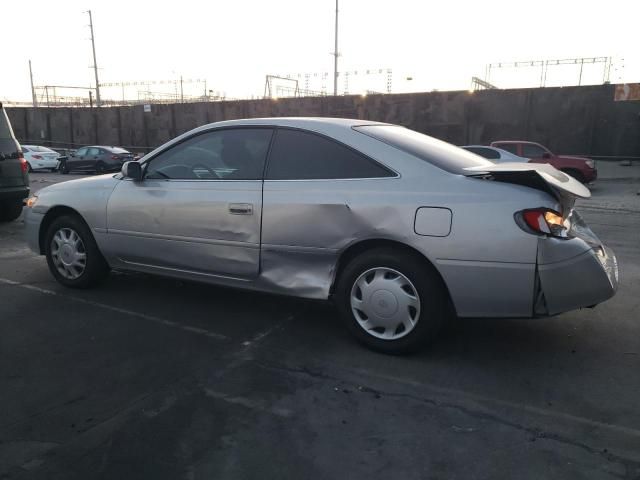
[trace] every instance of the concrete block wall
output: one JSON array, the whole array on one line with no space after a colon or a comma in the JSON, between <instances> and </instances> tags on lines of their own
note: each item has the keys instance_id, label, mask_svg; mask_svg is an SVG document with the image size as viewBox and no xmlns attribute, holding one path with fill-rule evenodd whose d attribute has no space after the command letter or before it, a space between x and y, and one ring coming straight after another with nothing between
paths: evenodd
<instances>
[{"instance_id":1,"label":"concrete block wall","mask_svg":"<svg viewBox=\"0 0 640 480\"><path fill-rule=\"evenodd\" d=\"M22 143L37 143L61 147L96 144L121 145L137 152L149 150L184 132L201 125L228 119L280 116L323 116L357 118L400 124L456 144L484 144L501 139L521 139L541 142L558 153L600 156L640 156L640 102L614 102L614 85L481 91L473 93L462 91L379 95L269 99L198 103L152 105L151 112L145 113L142 105L134 106L95 108L7 108L8 113L18 138Z\"/></svg>"}]
</instances>

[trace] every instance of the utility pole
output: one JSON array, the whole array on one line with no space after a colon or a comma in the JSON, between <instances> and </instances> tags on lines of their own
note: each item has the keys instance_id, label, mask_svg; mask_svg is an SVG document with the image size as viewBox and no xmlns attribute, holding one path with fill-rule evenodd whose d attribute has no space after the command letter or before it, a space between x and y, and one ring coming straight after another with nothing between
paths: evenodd
<instances>
[{"instance_id":1,"label":"utility pole","mask_svg":"<svg viewBox=\"0 0 640 480\"><path fill-rule=\"evenodd\" d=\"M92 14L90 9L88 12L90 23L91 38L93 57L96 88L96 106L99 107L101 103L100 94L98 74L98 67L96 57L95 43L92 19Z\"/></svg>"},{"instance_id":2,"label":"utility pole","mask_svg":"<svg viewBox=\"0 0 640 480\"><path fill-rule=\"evenodd\" d=\"M37 107L37 98L34 86L32 70L31 60L29 60L30 84L31 82L32 97L33 107Z\"/></svg>"},{"instance_id":3,"label":"utility pole","mask_svg":"<svg viewBox=\"0 0 640 480\"><path fill-rule=\"evenodd\" d=\"M181 74L180 79L180 93L181 103L184 103L183 88L183 77Z\"/></svg>"},{"instance_id":4,"label":"utility pole","mask_svg":"<svg viewBox=\"0 0 640 480\"><path fill-rule=\"evenodd\" d=\"M334 54L334 96L337 96L338 88L338 55L339 57L338 47L338 0L336 0L335 19L335 46L333 56Z\"/></svg>"}]
</instances>

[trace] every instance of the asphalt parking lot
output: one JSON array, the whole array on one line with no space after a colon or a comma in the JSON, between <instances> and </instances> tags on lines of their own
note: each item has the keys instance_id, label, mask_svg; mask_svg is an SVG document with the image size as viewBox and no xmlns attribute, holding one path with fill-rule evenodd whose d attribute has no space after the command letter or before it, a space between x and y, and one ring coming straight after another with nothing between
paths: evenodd
<instances>
[{"instance_id":1,"label":"asphalt parking lot","mask_svg":"<svg viewBox=\"0 0 640 480\"><path fill-rule=\"evenodd\" d=\"M101 288L85 291L68 290L54 282L43 259L25 248L21 220L0 226L0 478L73 479L101 478L134 479L274 478L531 479L549 478L640 479L640 209L638 179L597 181L592 199L580 202L580 211L601 239L618 254L622 282L616 297L597 307L537 320L481 319L452 321L437 344L407 358L372 353L353 342L330 305L134 274L114 273ZM78 175L32 174L33 190Z\"/></svg>"}]
</instances>

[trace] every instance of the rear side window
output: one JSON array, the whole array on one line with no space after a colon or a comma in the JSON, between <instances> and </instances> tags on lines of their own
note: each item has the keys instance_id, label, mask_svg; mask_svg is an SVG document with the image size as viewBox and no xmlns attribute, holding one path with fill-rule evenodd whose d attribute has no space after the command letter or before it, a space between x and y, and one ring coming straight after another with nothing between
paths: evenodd
<instances>
[{"instance_id":1,"label":"rear side window","mask_svg":"<svg viewBox=\"0 0 640 480\"><path fill-rule=\"evenodd\" d=\"M99 148L91 147L93 148L89 148L88 151L87 155L91 156L95 156L100 155L101 152Z\"/></svg>"},{"instance_id":2,"label":"rear side window","mask_svg":"<svg viewBox=\"0 0 640 480\"><path fill-rule=\"evenodd\" d=\"M519 155L518 154L517 144L495 144L496 147L509 152L515 155Z\"/></svg>"},{"instance_id":3,"label":"rear side window","mask_svg":"<svg viewBox=\"0 0 640 480\"><path fill-rule=\"evenodd\" d=\"M347 179L395 177L395 173L371 159L348 147L325 137L312 133L298 130L284 129L278 129L269 158L266 179L273 180Z\"/></svg>"},{"instance_id":4,"label":"rear side window","mask_svg":"<svg viewBox=\"0 0 640 480\"><path fill-rule=\"evenodd\" d=\"M394 125L366 125L353 128L355 130L414 156L437 167L454 174L465 174L465 168L495 165L493 163L454 145L403 127Z\"/></svg>"},{"instance_id":5,"label":"rear side window","mask_svg":"<svg viewBox=\"0 0 640 480\"><path fill-rule=\"evenodd\" d=\"M493 160L500 159L500 154L495 150L489 148L481 147L462 147L466 150L481 156L487 159Z\"/></svg>"},{"instance_id":6,"label":"rear side window","mask_svg":"<svg viewBox=\"0 0 640 480\"><path fill-rule=\"evenodd\" d=\"M534 144L523 144L522 149L524 157L533 158L537 158L542 157L546 150L539 146Z\"/></svg>"}]
</instances>

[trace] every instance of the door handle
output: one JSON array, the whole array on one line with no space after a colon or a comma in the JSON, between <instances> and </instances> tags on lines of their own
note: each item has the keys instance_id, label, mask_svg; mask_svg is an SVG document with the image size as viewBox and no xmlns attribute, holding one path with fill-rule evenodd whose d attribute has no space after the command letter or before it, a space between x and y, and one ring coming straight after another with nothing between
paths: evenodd
<instances>
[{"instance_id":1,"label":"door handle","mask_svg":"<svg viewBox=\"0 0 640 480\"><path fill-rule=\"evenodd\" d=\"M253 205L246 203L232 203L228 205L229 213L236 215L252 215L253 211Z\"/></svg>"}]
</instances>

